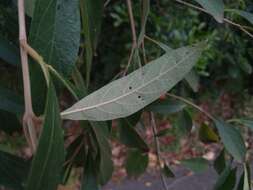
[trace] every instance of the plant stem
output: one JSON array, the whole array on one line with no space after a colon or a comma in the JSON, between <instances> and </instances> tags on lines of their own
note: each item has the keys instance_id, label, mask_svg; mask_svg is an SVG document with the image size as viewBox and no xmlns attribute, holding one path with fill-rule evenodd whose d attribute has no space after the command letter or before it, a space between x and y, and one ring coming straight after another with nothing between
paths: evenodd
<instances>
[{"instance_id":1,"label":"plant stem","mask_svg":"<svg viewBox=\"0 0 253 190\"><path fill-rule=\"evenodd\" d=\"M24 91L25 107L25 112L23 118L23 125L24 133L26 137L28 143L33 153L36 151L37 141L37 137L35 129L35 121L36 117L33 111L32 104L31 90L30 83L30 77L28 63L28 57L25 48L21 45L28 42L27 41L25 20L24 0L18 0L18 11L19 27L19 31L20 51L22 70L23 80Z\"/></svg>"},{"instance_id":2,"label":"plant stem","mask_svg":"<svg viewBox=\"0 0 253 190\"><path fill-rule=\"evenodd\" d=\"M216 119L210 114L200 107L188 100L184 98L170 93L167 93L165 94L173 98L181 101L193 107L206 115L209 119L214 120Z\"/></svg>"},{"instance_id":3,"label":"plant stem","mask_svg":"<svg viewBox=\"0 0 253 190\"><path fill-rule=\"evenodd\" d=\"M157 157L158 165L160 170L160 174L161 180L163 184L164 189L167 190L168 190L168 185L167 185L165 176L164 176L161 171L162 169L161 162L162 158L161 160L160 149L160 145L159 140L157 136L157 128L155 120L154 113L150 112L151 124L153 135L155 145L155 149Z\"/></svg>"}]
</instances>

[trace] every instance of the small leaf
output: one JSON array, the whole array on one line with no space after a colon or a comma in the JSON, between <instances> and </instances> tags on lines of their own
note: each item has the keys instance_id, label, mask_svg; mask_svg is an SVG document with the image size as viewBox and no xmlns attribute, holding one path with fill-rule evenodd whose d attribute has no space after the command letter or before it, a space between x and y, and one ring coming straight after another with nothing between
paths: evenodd
<instances>
[{"instance_id":1,"label":"small leaf","mask_svg":"<svg viewBox=\"0 0 253 190\"><path fill-rule=\"evenodd\" d=\"M134 128L136 123L131 123L131 119L129 118L124 118L120 120L119 128L120 136L120 141L124 144L131 148L136 148L144 152L147 152L149 149L148 145L146 143L143 139Z\"/></svg>"},{"instance_id":2,"label":"small leaf","mask_svg":"<svg viewBox=\"0 0 253 190\"><path fill-rule=\"evenodd\" d=\"M63 132L61 126L61 122L59 112L59 107L58 102L53 84L51 81L48 89L47 100L45 115L44 123L42 129L42 131L36 153L33 159L31 169L29 173L28 182L27 180L26 190L55 190L60 182L61 180L60 174L62 170L62 168L64 161L64 149Z\"/></svg>"},{"instance_id":3,"label":"small leaf","mask_svg":"<svg viewBox=\"0 0 253 190\"><path fill-rule=\"evenodd\" d=\"M126 162L126 166L127 174L132 177L137 177L144 173L148 165L148 155L138 150L129 150Z\"/></svg>"},{"instance_id":4,"label":"small leaf","mask_svg":"<svg viewBox=\"0 0 253 190\"><path fill-rule=\"evenodd\" d=\"M251 129L252 131L253 129L253 119L247 118L243 118L241 119L235 120L235 122L237 122Z\"/></svg>"},{"instance_id":5,"label":"small leaf","mask_svg":"<svg viewBox=\"0 0 253 190\"><path fill-rule=\"evenodd\" d=\"M237 14L249 21L252 25L253 23L253 14L245 11L234 9L227 9L224 11L232 12Z\"/></svg>"},{"instance_id":6,"label":"small leaf","mask_svg":"<svg viewBox=\"0 0 253 190\"><path fill-rule=\"evenodd\" d=\"M169 168L167 164L166 163L162 169L162 171L166 177L170 178L174 178L175 176L171 169Z\"/></svg>"},{"instance_id":7,"label":"small leaf","mask_svg":"<svg viewBox=\"0 0 253 190\"><path fill-rule=\"evenodd\" d=\"M244 170L240 178L237 188L237 190L251 190L251 180L250 169L249 165L245 163L244 166L243 170L244 168Z\"/></svg>"},{"instance_id":8,"label":"small leaf","mask_svg":"<svg viewBox=\"0 0 253 190\"><path fill-rule=\"evenodd\" d=\"M33 14L35 6L36 0L25 0L25 10L27 15L31 17L33 17Z\"/></svg>"},{"instance_id":9,"label":"small leaf","mask_svg":"<svg viewBox=\"0 0 253 190\"><path fill-rule=\"evenodd\" d=\"M187 135L191 130L193 125L191 116L189 114L187 111L183 110L179 115L176 121L176 130L179 136Z\"/></svg>"},{"instance_id":10,"label":"small leaf","mask_svg":"<svg viewBox=\"0 0 253 190\"><path fill-rule=\"evenodd\" d=\"M21 158L5 152L0 151L0 186L4 186L4 187L13 189L18 190L23 190L24 183L26 179L28 173L29 167L29 162L28 162Z\"/></svg>"},{"instance_id":11,"label":"small leaf","mask_svg":"<svg viewBox=\"0 0 253 190\"><path fill-rule=\"evenodd\" d=\"M220 174L223 172L226 167L225 152L224 148L217 157L214 162L214 167L217 173Z\"/></svg>"},{"instance_id":12,"label":"small leaf","mask_svg":"<svg viewBox=\"0 0 253 190\"><path fill-rule=\"evenodd\" d=\"M212 128L205 124L202 124L199 130L199 138L202 142L207 143L217 142L219 141L219 137L218 136L214 131Z\"/></svg>"},{"instance_id":13,"label":"small leaf","mask_svg":"<svg viewBox=\"0 0 253 190\"><path fill-rule=\"evenodd\" d=\"M61 113L62 118L76 120L96 120L100 121L126 117L136 112L149 104L158 98L162 94L169 90L181 80L183 79L185 75L189 72L198 59L203 48L202 44L194 47L185 47L174 50L168 53L126 76L110 83L89 95L75 104L70 108Z\"/></svg>"},{"instance_id":14,"label":"small leaf","mask_svg":"<svg viewBox=\"0 0 253 190\"><path fill-rule=\"evenodd\" d=\"M182 165L188 168L194 172L196 173L200 173L206 171L208 169L209 163L206 159L199 157L200 158L195 158L183 160L180 161Z\"/></svg>"},{"instance_id":15,"label":"small leaf","mask_svg":"<svg viewBox=\"0 0 253 190\"><path fill-rule=\"evenodd\" d=\"M153 113L157 113L167 115L179 112L183 110L186 106L185 104L180 101L168 99L164 100L160 100L156 101L145 108L145 110L155 112Z\"/></svg>"},{"instance_id":16,"label":"small leaf","mask_svg":"<svg viewBox=\"0 0 253 190\"><path fill-rule=\"evenodd\" d=\"M237 169L235 168L233 169L232 170L230 165L229 164L226 168L221 174L216 182L215 187L214 185L214 190L230 190L234 189L236 182L236 171Z\"/></svg>"},{"instance_id":17,"label":"small leaf","mask_svg":"<svg viewBox=\"0 0 253 190\"><path fill-rule=\"evenodd\" d=\"M6 39L1 35L0 36L0 58L8 63L13 65L16 66L20 64L19 52L17 47L9 41Z\"/></svg>"},{"instance_id":18,"label":"small leaf","mask_svg":"<svg viewBox=\"0 0 253 190\"><path fill-rule=\"evenodd\" d=\"M108 141L108 137L109 133L106 123L102 122L90 122L91 126L95 136L96 142L97 140L98 150L99 151L98 154L99 166L98 177L99 183L103 185L107 183L110 178L111 178L113 170L113 163L111 159L111 149Z\"/></svg>"},{"instance_id":19,"label":"small leaf","mask_svg":"<svg viewBox=\"0 0 253 190\"><path fill-rule=\"evenodd\" d=\"M85 39L86 55L86 62L85 60L86 66L86 80L87 84L89 84L91 68L93 56L96 50L97 43L98 41L98 37L100 33L102 21L103 7L103 1L101 0L81 0L80 3L81 10L81 14Z\"/></svg>"},{"instance_id":20,"label":"small leaf","mask_svg":"<svg viewBox=\"0 0 253 190\"><path fill-rule=\"evenodd\" d=\"M244 141L239 131L236 129L231 125L226 123L220 119L219 120L215 120L215 123L222 141L227 151L238 161L244 161L246 152L246 148L244 142Z\"/></svg>"},{"instance_id":21,"label":"small leaf","mask_svg":"<svg viewBox=\"0 0 253 190\"><path fill-rule=\"evenodd\" d=\"M224 18L224 5L223 0L194 0L197 2L211 14L219 23L222 23Z\"/></svg>"}]
</instances>

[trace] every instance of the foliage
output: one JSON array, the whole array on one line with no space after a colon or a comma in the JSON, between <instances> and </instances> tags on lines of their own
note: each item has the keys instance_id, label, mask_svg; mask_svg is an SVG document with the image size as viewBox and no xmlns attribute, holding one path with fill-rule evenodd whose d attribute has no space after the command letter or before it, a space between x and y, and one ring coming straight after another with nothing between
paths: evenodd
<instances>
[{"instance_id":1,"label":"foliage","mask_svg":"<svg viewBox=\"0 0 253 190\"><path fill-rule=\"evenodd\" d=\"M252 130L252 119L243 116L226 121L217 114L210 113L183 97L215 100L224 90L243 98L245 94L250 95L252 89L250 81L252 77L252 17L253 4L249 1L196 0L187 2L179 0L169 1L164 0L158 1L140 0L126 3L112 0L105 3L100 0L54 0L31 0L26 2L25 7L30 49L26 49L31 56L29 64L34 112L42 115L32 121L43 122L35 130L38 135L38 143L36 151L29 161L5 152L1 147L0 157L0 185L16 189L36 190L43 189L54 190L61 184L69 183L71 171L80 166L84 168L82 176L81 189L96 190L109 181L113 172L113 167L110 140L115 138L127 146L128 154L125 164L128 176L138 177L146 170L149 161L148 152L153 150L152 144L146 141L140 129L145 120L149 120L145 113L150 112L155 113L157 117L172 121L173 127L157 131L152 113L150 125L153 131L158 157L161 150L157 144L161 138L173 134L177 141L194 133L198 134L199 140L204 143L223 143L224 149L212 164L201 157L191 158L180 161L183 165L196 172L201 172L212 165L220 176L214 189L231 189L235 187L237 169L230 160L235 161L244 168L237 189L250 189L250 174L244 138L237 126L244 125ZM23 88L21 75L24 69L18 49L18 9L17 1L0 1L0 71L1 75L0 90L0 116L2 123L0 130L11 136L16 132L21 133L22 115L27 109L27 101L21 101ZM197 113L192 109L196 109L209 117L199 126L194 117ZM160 169L166 177L175 177L166 162ZM68 122L79 127L79 133L68 136ZM133 11L134 20L129 18ZM115 130L115 120L119 121ZM64 148L64 144L71 144ZM66 121L66 119L79 121Z\"/></svg>"}]
</instances>

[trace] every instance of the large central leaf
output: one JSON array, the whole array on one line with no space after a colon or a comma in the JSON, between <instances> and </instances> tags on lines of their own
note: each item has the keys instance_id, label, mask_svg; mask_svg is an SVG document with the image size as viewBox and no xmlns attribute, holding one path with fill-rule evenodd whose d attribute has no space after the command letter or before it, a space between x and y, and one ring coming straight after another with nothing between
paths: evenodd
<instances>
[{"instance_id":1,"label":"large central leaf","mask_svg":"<svg viewBox=\"0 0 253 190\"><path fill-rule=\"evenodd\" d=\"M125 117L132 114L141 109L155 100L162 94L170 89L181 80L183 79L185 75L189 72L198 59L204 46L199 44L198 46L188 47L184 47L174 50L173 50L132 73L127 76L112 82L107 85L84 98L68 109L61 113L62 117L66 119L79 120L98 120L96 121L108 120Z\"/></svg>"}]
</instances>

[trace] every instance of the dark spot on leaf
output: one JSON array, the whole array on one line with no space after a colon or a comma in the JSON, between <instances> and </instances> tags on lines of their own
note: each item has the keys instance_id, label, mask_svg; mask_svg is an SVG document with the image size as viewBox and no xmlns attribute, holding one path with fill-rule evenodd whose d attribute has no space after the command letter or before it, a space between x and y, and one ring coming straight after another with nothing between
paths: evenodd
<instances>
[{"instance_id":1,"label":"dark spot on leaf","mask_svg":"<svg viewBox=\"0 0 253 190\"><path fill-rule=\"evenodd\" d=\"M133 87L129 86L129 90L133 89L131 88Z\"/></svg>"},{"instance_id":2,"label":"dark spot on leaf","mask_svg":"<svg viewBox=\"0 0 253 190\"><path fill-rule=\"evenodd\" d=\"M61 6L59 5L57 5L57 10L60 10Z\"/></svg>"},{"instance_id":3,"label":"dark spot on leaf","mask_svg":"<svg viewBox=\"0 0 253 190\"><path fill-rule=\"evenodd\" d=\"M140 99L141 97L139 94L138 98Z\"/></svg>"}]
</instances>

